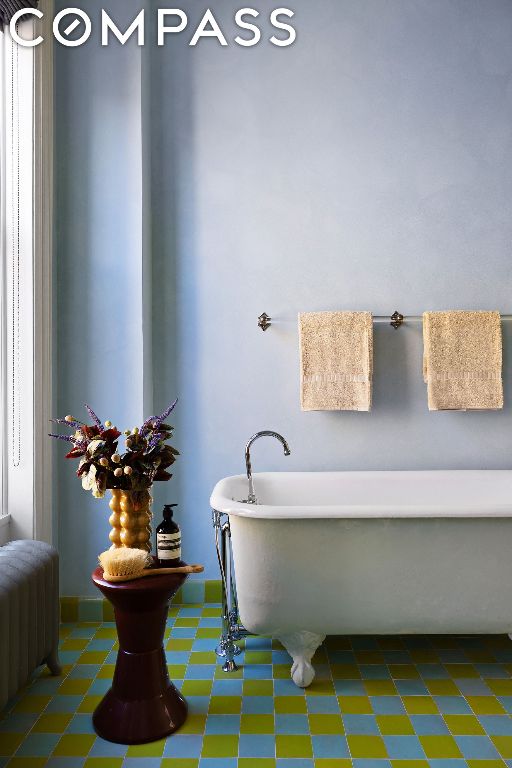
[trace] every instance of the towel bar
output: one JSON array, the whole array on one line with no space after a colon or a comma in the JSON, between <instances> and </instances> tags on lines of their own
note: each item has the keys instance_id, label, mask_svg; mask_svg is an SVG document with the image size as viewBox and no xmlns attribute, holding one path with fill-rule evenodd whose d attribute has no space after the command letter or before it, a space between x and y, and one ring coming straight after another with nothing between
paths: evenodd
<instances>
[{"instance_id":1,"label":"towel bar","mask_svg":"<svg viewBox=\"0 0 512 768\"><path fill-rule=\"evenodd\" d=\"M397 330L403 323L422 322L424 318L420 315L409 315L405 316L396 310L391 316L385 316L373 315L373 322L377 324L388 324ZM265 332L272 324L272 318L264 311L258 318L258 326ZM508 320L512 318L512 314L501 314L501 320Z\"/></svg>"}]
</instances>

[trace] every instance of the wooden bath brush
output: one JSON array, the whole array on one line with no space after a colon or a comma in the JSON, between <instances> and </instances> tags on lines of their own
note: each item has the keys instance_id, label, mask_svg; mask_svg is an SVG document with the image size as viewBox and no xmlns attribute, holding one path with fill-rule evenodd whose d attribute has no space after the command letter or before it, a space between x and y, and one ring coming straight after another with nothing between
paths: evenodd
<instances>
[{"instance_id":1,"label":"wooden bath brush","mask_svg":"<svg viewBox=\"0 0 512 768\"><path fill-rule=\"evenodd\" d=\"M110 582L123 582L148 576L196 573L203 572L204 567L198 564L161 568L146 568L148 554L146 550L126 547L122 547L102 552L98 558L103 571L103 578Z\"/></svg>"}]
</instances>

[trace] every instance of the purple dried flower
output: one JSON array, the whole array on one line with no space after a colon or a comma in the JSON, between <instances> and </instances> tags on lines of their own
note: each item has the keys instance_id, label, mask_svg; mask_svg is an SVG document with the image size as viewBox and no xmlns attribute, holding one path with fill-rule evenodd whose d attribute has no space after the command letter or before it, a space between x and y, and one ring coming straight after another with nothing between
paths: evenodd
<instances>
[{"instance_id":1,"label":"purple dried flower","mask_svg":"<svg viewBox=\"0 0 512 768\"><path fill-rule=\"evenodd\" d=\"M177 397L174 402L157 418L153 425L155 430L159 428L160 426L165 420L173 410L176 405L178 401Z\"/></svg>"},{"instance_id":2,"label":"purple dried flower","mask_svg":"<svg viewBox=\"0 0 512 768\"><path fill-rule=\"evenodd\" d=\"M156 418L157 417L153 415L144 421L140 428L139 433L140 436L144 436L148 428L151 424Z\"/></svg>"},{"instance_id":3,"label":"purple dried flower","mask_svg":"<svg viewBox=\"0 0 512 768\"><path fill-rule=\"evenodd\" d=\"M49 433L49 436L56 439L74 443L74 439L70 436L66 435L62 435Z\"/></svg>"},{"instance_id":4,"label":"purple dried flower","mask_svg":"<svg viewBox=\"0 0 512 768\"><path fill-rule=\"evenodd\" d=\"M105 429L104 426L101 421L92 409L88 404L84 404L85 407L96 426L98 427L101 432Z\"/></svg>"},{"instance_id":5,"label":"purple dried flower","mask_svg":"<svg viewBox=\"0 0 512 768\"><path fill-rule=\"evenodd\" d=\"M84 424L80 422L75 420L71 421L66 420L68 419L62 418L54 418L49 420L54 423L63 424L69 427L77 429L81 428Z\"/></svg>"}]
</instances>

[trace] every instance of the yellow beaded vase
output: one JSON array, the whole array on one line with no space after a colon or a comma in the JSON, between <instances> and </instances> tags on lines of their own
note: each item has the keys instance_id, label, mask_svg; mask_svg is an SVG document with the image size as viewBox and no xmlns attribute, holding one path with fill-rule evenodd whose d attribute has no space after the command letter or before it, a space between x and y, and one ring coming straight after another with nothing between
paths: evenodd
<instances>
[{"instance_id":1,"label":"yellow beaded vase","mask_svg":"<svg viewBox=\"0 0 512 768\"><path fill-rule=\"evenodd\" d=\"M152 516L151 509L152 497L148 490L138 491L127 491L119 489L111 489L112 497L109 504L112 513L108 521L112 527L109 537L112 544L111 549L122 547L145 549L149 553L151 549L151 520Z\"/></svg>"}]
</instances>

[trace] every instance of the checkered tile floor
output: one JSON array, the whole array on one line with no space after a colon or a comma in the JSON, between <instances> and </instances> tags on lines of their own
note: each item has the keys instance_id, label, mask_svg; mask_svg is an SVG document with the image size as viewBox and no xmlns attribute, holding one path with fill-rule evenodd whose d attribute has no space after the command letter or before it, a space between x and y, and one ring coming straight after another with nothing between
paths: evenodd
<instances>
[{"instance_id":1,"label":"checkered tile floor","mask_svg":"<svg viewBox=\"0 0 512 768\"><path fill-rule=\"evenodd\" d=\"M252 768L353 768L482 768L512 767L512 642L506 637L329 637L314 659L317 675L314 684L303 692L289 678L290 658L277 642L262 638L247 638L239 672L226 676L217 664L214 651L220 628L220 607L211 604L172 606L165 640L170 674L189 701L190 715L182 730L167 739L147 745L129 747L109 743L95 736L90 715L110 684L116 652L116 631L112 622L63 624L60 657L65 666L63 678L52 678L43 670L11 703L0 721L0 768L55 768Z\"/></svg>"}]
</instances>

